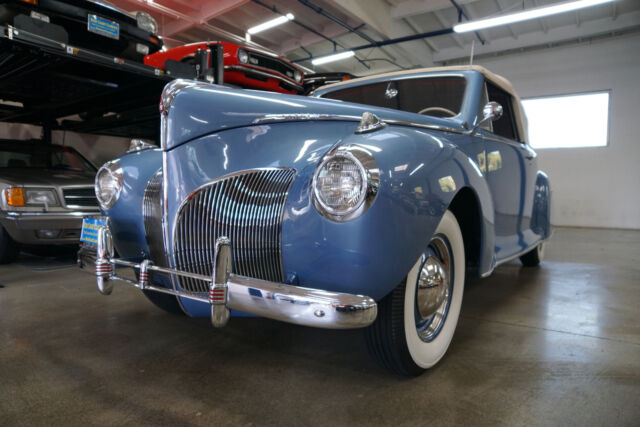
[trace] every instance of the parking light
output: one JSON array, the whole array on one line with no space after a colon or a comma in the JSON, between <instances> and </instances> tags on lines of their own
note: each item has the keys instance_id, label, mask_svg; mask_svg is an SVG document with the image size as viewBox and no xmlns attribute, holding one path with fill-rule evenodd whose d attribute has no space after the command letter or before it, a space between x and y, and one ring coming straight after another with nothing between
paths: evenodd
<instances>
[{"instance_id":1,"label":"parking light","mask_svg":"<svg viewBox=\"0 0 640 427\"><path fill-rule=\"evenodd\" d=\"M20 187L13 187L5 190L6 201L9 206L20 207L26 206L25 205L24 189Z\"/></svg>"}]
</instances>

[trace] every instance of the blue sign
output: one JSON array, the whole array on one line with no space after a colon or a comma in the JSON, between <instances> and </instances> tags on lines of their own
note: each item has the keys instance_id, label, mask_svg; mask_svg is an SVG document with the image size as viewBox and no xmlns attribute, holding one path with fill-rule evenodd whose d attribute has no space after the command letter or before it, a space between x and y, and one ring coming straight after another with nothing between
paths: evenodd
<instances>
[{"instance_id":1,"label":"blue sign","mask_svg":"<svg viewBox=\"0 0 640 427\"><path fill-rule=\"evenodd\" d=\"M84 242L92 244L97 245L98 230L100 226L106 226L106 219L102 218L90 217L83 218L82 229L80 240Z\"/></svg>"},{"instance_id":2,"label":"blue sign","mask_svg":"<svg viewBox=\"0 0 640 427\"><path fill-rule=\"evenodd\" d=\"M105 19L100 17L96 15L88 15L88 23L87 27L88 31L107 37L115 39L119 39L119 23Z\"/></svg>"}]
</instances>

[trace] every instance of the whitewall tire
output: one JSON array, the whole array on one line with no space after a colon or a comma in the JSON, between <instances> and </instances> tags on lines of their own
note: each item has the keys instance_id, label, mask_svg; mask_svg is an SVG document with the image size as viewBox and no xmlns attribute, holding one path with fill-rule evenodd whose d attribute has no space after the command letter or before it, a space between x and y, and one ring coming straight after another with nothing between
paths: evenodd
<instances>
[{"instance_id":1,"label":"whitewall tire","mask_svg":"<svg viewBox=\"0 0 640 427\"><path fill-rule=\"evenodd\" d=\"M382 366L399 374L414 376L435 365L445 354L451 342L459 318L465 282L465 257L463 237L454 214L447 210L425 250L414 264L403 282L379 303L378 318L366 331L366 337L369 350L372 355Z\"/></svg>"}]
</instances>

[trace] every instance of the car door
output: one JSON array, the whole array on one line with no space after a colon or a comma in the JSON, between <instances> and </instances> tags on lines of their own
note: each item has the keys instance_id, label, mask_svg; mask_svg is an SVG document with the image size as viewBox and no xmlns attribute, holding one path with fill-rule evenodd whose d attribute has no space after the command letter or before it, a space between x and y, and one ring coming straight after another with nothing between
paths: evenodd
<instances>
[{"instance_id":1,"label":"car door","mask_svg":"<svg viewBox=\"0 0 640 427\"><path fill-rule=\"evenodd\" d=\"M491 82L487 81L485 86L489 101L498 102L503 108L503 114L501 118L493 122L491 127L479 130L485 148L484 161L485 175L492 193L495 211L496 255L498 261L520 253L532 243L529 235L535 185L536 162L535 153L523 141L516 122L513 97L507 92Z\"/></svg>"}]
</instances>

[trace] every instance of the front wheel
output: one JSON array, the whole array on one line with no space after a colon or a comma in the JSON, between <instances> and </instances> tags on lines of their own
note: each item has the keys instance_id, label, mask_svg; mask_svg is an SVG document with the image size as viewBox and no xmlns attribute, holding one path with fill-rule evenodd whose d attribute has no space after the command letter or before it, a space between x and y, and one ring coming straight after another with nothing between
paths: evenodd
<instances>
[{"instance_id":1,"label":"front wheel","mask_svg":"<svg viewBox=\"0 0 640 427\"><path fill-rule=\"evenodd\" d=\"M384 367L401 375L416 376L437 363L444 355L452 339L460 313L465 279L465 256L463 240L459 225L453 213L446 211L424 253L420 256L407 275L406 279L378 303L378 318L365 332L368 349L376 361Z\"/></svg>"}]
</instances>

